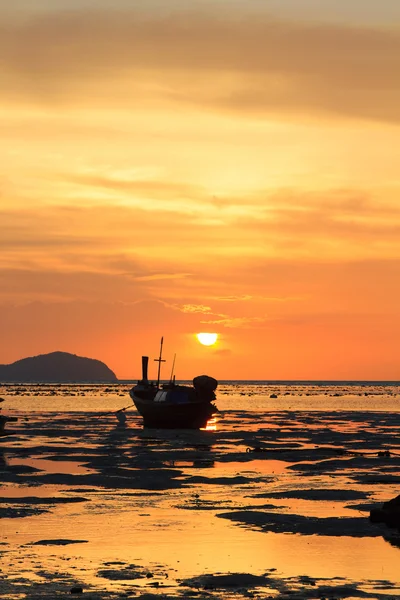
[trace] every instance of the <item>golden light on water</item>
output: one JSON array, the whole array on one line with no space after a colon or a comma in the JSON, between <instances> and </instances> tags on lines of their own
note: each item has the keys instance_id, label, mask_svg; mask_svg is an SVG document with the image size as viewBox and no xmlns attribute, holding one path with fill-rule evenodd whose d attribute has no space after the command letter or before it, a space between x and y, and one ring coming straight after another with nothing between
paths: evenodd
<instances>
[{"instance_id":1,"label":"golden light on water","mask_svg":"<svg viewBox=\"0 0 400 600\"><path fill-rule=\"evenodd\" d=\"M218 338L218 334L216 333L209 333L204 332L196 334L196 336L198 340L202 345L209 346L215 344Z\"/></svg>"},{"instance_id":2,"label":"golden light on water","mask_svg":"<svg viewBox=\"0 0 400 600\"><path fill-rule=\"evenodd\" d=\"M208 420L206 425L205 428L202 428L203 431L217 431L218 427L217 426L218 421L216 416L213 416Z\"/></svg>"}]
</instances>

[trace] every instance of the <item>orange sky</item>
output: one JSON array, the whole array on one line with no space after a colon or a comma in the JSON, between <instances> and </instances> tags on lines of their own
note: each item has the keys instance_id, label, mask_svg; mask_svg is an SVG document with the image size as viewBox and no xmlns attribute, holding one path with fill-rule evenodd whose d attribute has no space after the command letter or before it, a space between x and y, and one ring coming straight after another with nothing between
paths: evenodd
<instances>
[{"instance_id":1,"label":"orange sky","mask_svg":"<svg viewBox=\"0 0 400 600\"><path fill-rule=\"evenodd\" d=\"M311 0L211 2L156 1L138 2L93 3L86 0L54 3L43 0L33 4L21 0L17 10L0 8L0 131L0 363L9 363L27 356L61 350L103 360L121 378L139 377L141 353L157 356L160 336L165 338L166 378L176 352L176 376L183 379L204 372L221 379L400 379L400 3L389 0L378 2L363 1L364 12L357 14L358 0L325 4L325 13ZM193 336L201 330L220 333L219 343L206 349Z\"/></svg>"}]
</instances>

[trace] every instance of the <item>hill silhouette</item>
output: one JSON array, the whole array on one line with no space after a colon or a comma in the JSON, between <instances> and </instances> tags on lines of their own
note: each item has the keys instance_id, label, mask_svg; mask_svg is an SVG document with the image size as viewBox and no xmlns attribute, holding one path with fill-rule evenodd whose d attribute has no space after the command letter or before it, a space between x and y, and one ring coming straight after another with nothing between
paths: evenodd
<instances>
[{"instance_id":1,"label":"hill silhouette","mask_svg":"<svg viewBox=\"0 0 400 600\"><path fill-rule=\"evenodd\" d=\"M118 380L115 374L105 363L95 359L87 358L64 352L58 351L51 353L25 358L8 365L0 365L0 381L5 382L86 382L90 381L107 382L113 382Z\"/></svg>"}]
</instances>

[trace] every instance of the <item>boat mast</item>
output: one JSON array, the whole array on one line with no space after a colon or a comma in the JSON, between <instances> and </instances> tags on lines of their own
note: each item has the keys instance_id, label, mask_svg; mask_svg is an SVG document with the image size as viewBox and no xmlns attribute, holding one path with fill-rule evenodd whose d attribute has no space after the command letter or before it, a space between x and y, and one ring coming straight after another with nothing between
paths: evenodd
<instances>
[{"instance_id":1,"label":"boat mast","mask_svg":"<svg viewBox=\"0 0 400 600\"><path fill-rule=\"evenodd\" d=\"M166 362L162 357L163 340L163 336L161 339L160 347L160 351L159 358L153 360L159 363L158 366L157 389L158 387L159 389L160 378L161 362Z\"/></svg>"},{"instance_id":2,"label":"boat mast","mask_svg":"<svg viewBox=\"0 0 400 600\"><path fill-rule=\"evenodd\" d=\"M175 364L176 357L176 353L175 352L174 357L172 367L170 379L170 383L173 383L173 376Z\"/></svg>"}]
</instances>

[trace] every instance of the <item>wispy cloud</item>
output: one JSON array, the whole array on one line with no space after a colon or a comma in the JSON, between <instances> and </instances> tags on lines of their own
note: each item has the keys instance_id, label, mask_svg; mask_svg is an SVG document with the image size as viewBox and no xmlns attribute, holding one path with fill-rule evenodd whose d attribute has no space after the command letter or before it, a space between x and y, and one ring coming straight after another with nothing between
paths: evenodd
<instances>
[{"instance_id":1,"label":"wispy cloud","mask_svg":"<svg viewBox=\"0 0 400 600\"><path fill-rule=\"evenodd\" d=\"M97 175L64 175L60 174L59 178L66 184L76 184L76 186L88 187L92 190L100 189L107 189L128 194L131 198L133 194L140 197L163 200L202 200L206 198L205 190L197 186L188 184L157 179L145 180L138 178L134 179L130 177L108 177Z\"/></svg>"},{"instance_id":2,"label":"wispy cloud","mask_svg":"<svg viewBox=\"0 0 400 600\"><path fill-rule=\"evenodd\" d=\"M270 320L266 317L233 317L225 316L219 319L213 320L206 320L200 322L207 325L217 325L221 326L225 328L231 328L248 329L259 328Z\"/></svg>"},{"instance_id":3,"label":"wispy cloud","mask_svg":"<svg viewBox=\"0 0 400 600\"><path fill-rule=\"evenodd\" d=\"M2 98L26 102L29 98L45 104L85 104L136 107L141 104L167 102L207 107L211 110L230 110L249 114L286 111L316 113L324 111L340 115L396 122L400 121L400 29L378 28L278 21L261 14L243 18L222 16L216 12L176 12L170 15L143 14L137 10L113 13L100 11L45 14L25 20L6 18L0 30L0 52L3 57L2 70Z\"/></svg>"},{"instance_id":4,"label":"wispy cloud","mask_svg":"<svg viewBox=\"0 0 400 600\"><path fill-rule=\"evenodd\" d=\"M211 308L209 306L194 304L186 304L179 308L182 312L187 313L196 313L207 314L211 312Z\"/></svg>"},{"instance_id":5,"label":"wispy cloud","mask_svg":"<svg viewBox=\"0 0 400 600\"><path fill-rule=\"evenodd\" d=\"M154 273L152 274L137 276L134 279L137 281L153 281L168 280L172 280L183 279L191 275L187 273Z\"/></svg>"},{"instance_id":6,"label":"wispy cloud","mask_svg":"<svg viewBox=\"0 0 400 600\"><path fill-rule=\"evenodd\" d=\"M200 264L208 261L208 270L212 272L230 265L234 256L237 269L242 262L264 257L274 258L278 256L298 262L307 257L317 257L321 260L345 260L350 251L354 257L396 257L400 255L400 209L395 202L383 201L380 195L374 197L364 192L344 191L297 192L284 190L276 194L266 193L249 194L234 200L232 209L228 198L225 207L199 204L197 214L189 208L182 212L179 207L159 205L157 209L153 208L154 216L149 217L145 200L143 208L140 199L130 205L94 203L88 206L38 206L35 210L12 208L0 211L3 229L0 241L2 252L0 263L6 266L41 264L56 264L63 269L80 265L95 271L116 272L127 270L132 278L155 283L159 280L180 279L188 285L197 285L195 279L190 283L195 263ZM226 295L227 301L250 300L252 295L241 292L237 295L233 293ZM146 272L136 272L133 265L139 261L147 265ZM220 224L210 227L207 220L214 220ZM220 263L213 265L213 258L217 255ZM162 182L155 182L155 188L164 186Z\"/></svg>"},{"instance_id":7,"label":"wispy cloud","mask_svg":"<svg viewBox=\"0 0 400 600\"><path fill-rule=\"evenodd\" d=\"M252 299L252 296L248 295L240 295L236 296L233 295L229 296L222 296L217 299L226 302L238 302L247 301Z\"/></svg>"}]
</instances>

